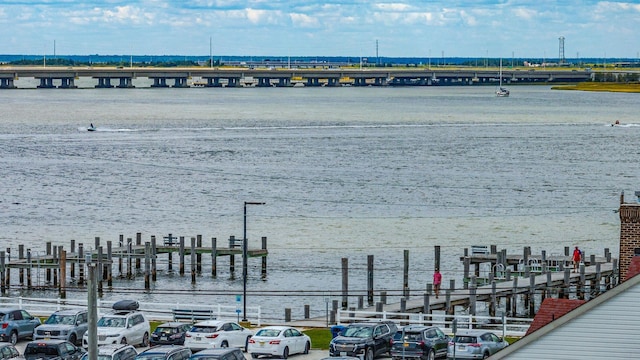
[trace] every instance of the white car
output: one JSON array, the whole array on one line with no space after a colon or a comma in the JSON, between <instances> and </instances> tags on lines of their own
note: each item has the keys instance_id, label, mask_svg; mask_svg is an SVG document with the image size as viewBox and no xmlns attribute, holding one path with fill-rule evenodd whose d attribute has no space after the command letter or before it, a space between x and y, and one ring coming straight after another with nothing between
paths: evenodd
<instances>
[{"instance_id":1,"label":"white car","mask_svg":"<svg viewBox=\"0 0 640 360\"><path fill-rule=\"evenodd\" d=\"M123 344L138 345L145 347L149 345L150 323L141 311L117 311L111 314L104 315L97 321L97 333L98 337L97 342L98 345L115 344ZM83 339L83 347L88 349L88 332L85 332Z\"/></svg>"},{"instance_id":2,"label":"white car","mask_svg":"<svg viewBox=\"0 0 640 360\"><path fill-rule=\"evenodd\" d=\"M206 349L215 348L233 347L242 348L246 350L249 339L253 336L253 332L245 328L234 322L217 320L205 320L194 324L190 330L186 332L184 345L195 352Z\"/></svg>"},{"instance_id":3,"label":"white car","mask_svg":"<svg viewBox=\"0 0 640 360\"><path fill-rule=\"evenodd\" d=\"M257 358L261 355L272 356L277 356L285 359L291 354L308 354L311 347L311 340L307 335L295 328L287 326L268 326L259 330L249 341L247 352L251 353L252 358Z\"/></svg>"}]
</instances>

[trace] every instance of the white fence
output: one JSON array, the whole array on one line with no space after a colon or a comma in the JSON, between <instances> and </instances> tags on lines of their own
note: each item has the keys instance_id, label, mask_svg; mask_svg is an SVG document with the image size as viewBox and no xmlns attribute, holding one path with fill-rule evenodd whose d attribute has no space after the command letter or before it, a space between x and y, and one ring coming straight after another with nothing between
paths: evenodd
<instances>
[{"instance_id":1,"label":"white fence","mask_svg":"<svg viewBox=\"0 0 640 360\"><path fill-rule=\"evenodd\" d=\"M502 337L506 336L523 337L534 319L526 318L495 317L472 315L447 315L443 313L437 314L379 312L352 310L343 310L339 309L336 315L336 322L339 324L346 324L352 322L378 320L390 320L395 322L400 325L424 325L437 326L450 334L453 333L452 328L453 321L457 319L457 329L480 329L489 330Z\"/></svg>"},{"instance_id":2,"label":"white fence","mask_svg":"<svg viewBox=\"0 0 640 360\"><path fill-rule=\"evenodd\" d=\"M201 310L210 311L218 319L239 319L243 316L237 306L223 305L205 305L174 303L155 303L139 302L140 307L139 310L145 313L149 319L153 320L168 321L173 320L174 316L173 310L178 309L184 310L187 309L196 311ZM56 311L62 309L72 309L76 308L87 309L87 300L67 299L30 298L20 297L15 298L5 297L0 297L0 307L6 308L10 307L24 309L37 316L47 316ZM247 307L246 317L254 324L261 327L261 307ZM98 299L97 303L98 313L103 313L110 312L112 306L115 301L106 301Z\"/></svg>"}]
</instances>

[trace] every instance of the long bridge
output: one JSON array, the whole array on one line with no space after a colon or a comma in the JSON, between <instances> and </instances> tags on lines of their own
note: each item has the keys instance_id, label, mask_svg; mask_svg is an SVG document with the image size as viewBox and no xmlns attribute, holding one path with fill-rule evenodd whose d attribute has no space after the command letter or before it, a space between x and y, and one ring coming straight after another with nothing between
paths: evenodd
<instances>
[{"instance_id":1,"label":"long bridge","mask_svg":"<svg viewBox=\"0 0 640 360\"><path fill-rule=\"evenodd\" d=\"M499 71L492 69L425 69L365 68L352 69L344 68L289 69L273 68L258 69L244 68L209 68L205 67L183 68L119 67L0 67L0 89L16 89L23 79L36 79L37 88L46 89L61 88L66 89L77 88L76 79L95 79L95 88L135 88L134 80L142 79L145 86L161 88L188 88L192 86L213 87L239 87L342 86L450 86L497 85L500 81ZM590 81L593 73L587 70L579 70L511 69L502 71L502 84L560 83Z\"/></svg>"}]
</instances>

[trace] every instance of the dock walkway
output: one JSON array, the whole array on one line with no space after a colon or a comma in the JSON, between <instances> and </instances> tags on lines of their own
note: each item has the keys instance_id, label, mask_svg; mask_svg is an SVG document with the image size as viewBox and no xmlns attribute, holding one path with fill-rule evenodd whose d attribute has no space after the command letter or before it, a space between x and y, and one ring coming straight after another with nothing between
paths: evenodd
<instances>
[{"instance_id":1,"label":"dock walkway","mask_svg":"<svg viewBox=\"0 0 640 360\"><path fill-rule=\"evenodd\" d=\"M531 318L535 315L536 309L545 297L577 298L589 300L614 286L617 273L615 262L596 262L591 265L581 265L579 272L575 273L569 268L565 268L561 271L530 272L528 277L523 277L514 272L515 276L502 279L494 279L487 285L476 285L474 276L468 287L462 288L442 289L438 299L428 289L420 296L412 296L408 298L402 298L400 302L388 304L379 302L372 306L358 308L338 309L336 300L334 303L330 323L342 324L369 319L392 318L398 314L406 314L400 317L406 319L409 314L415 314L422 318L418 322L430 322L430 318L435 310L451 315L458 313L455 308L462 308L475 316L477 302L485 302L489 311L489 316L496 316L496 308L504 301L503 307L510 316L514 317L523 314ZM291 321L293 325L306 327L315 326L326 326L327 318L321 317ZM518 309L518 303L524 304L525 309ZM516 301L519 296L522 301Z\"/></svg>"}]
</instances>

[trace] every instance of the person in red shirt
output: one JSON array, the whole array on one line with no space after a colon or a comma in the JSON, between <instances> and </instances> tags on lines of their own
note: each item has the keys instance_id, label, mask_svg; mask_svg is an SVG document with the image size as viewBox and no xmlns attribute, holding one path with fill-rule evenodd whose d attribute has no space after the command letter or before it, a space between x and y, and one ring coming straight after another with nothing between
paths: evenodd
<instances>
[{"instance_id":1,"label":"person in red shirt","mask_svg":"<svg viewBox=\"0 0 640 360\"><path fill-rule=\"evenodd\" d=\"M442 276L438 269L436 267L433 277L433 279L434 291L437 299L439 297L439 293L442 280Z\"/></svg>"},{"instance_id":2,"label":"person in red shirt","mask_svg":"<svg viewBox=\"0 0 640 360\"><path fill-rule=\"evenodd\" d=\"M573 262L573 272L576 273L579 265L582 260L582 252L577 245L576 247L575 245L575 249L574 249L572 258Z\"/></svg>"}]
</instances>

